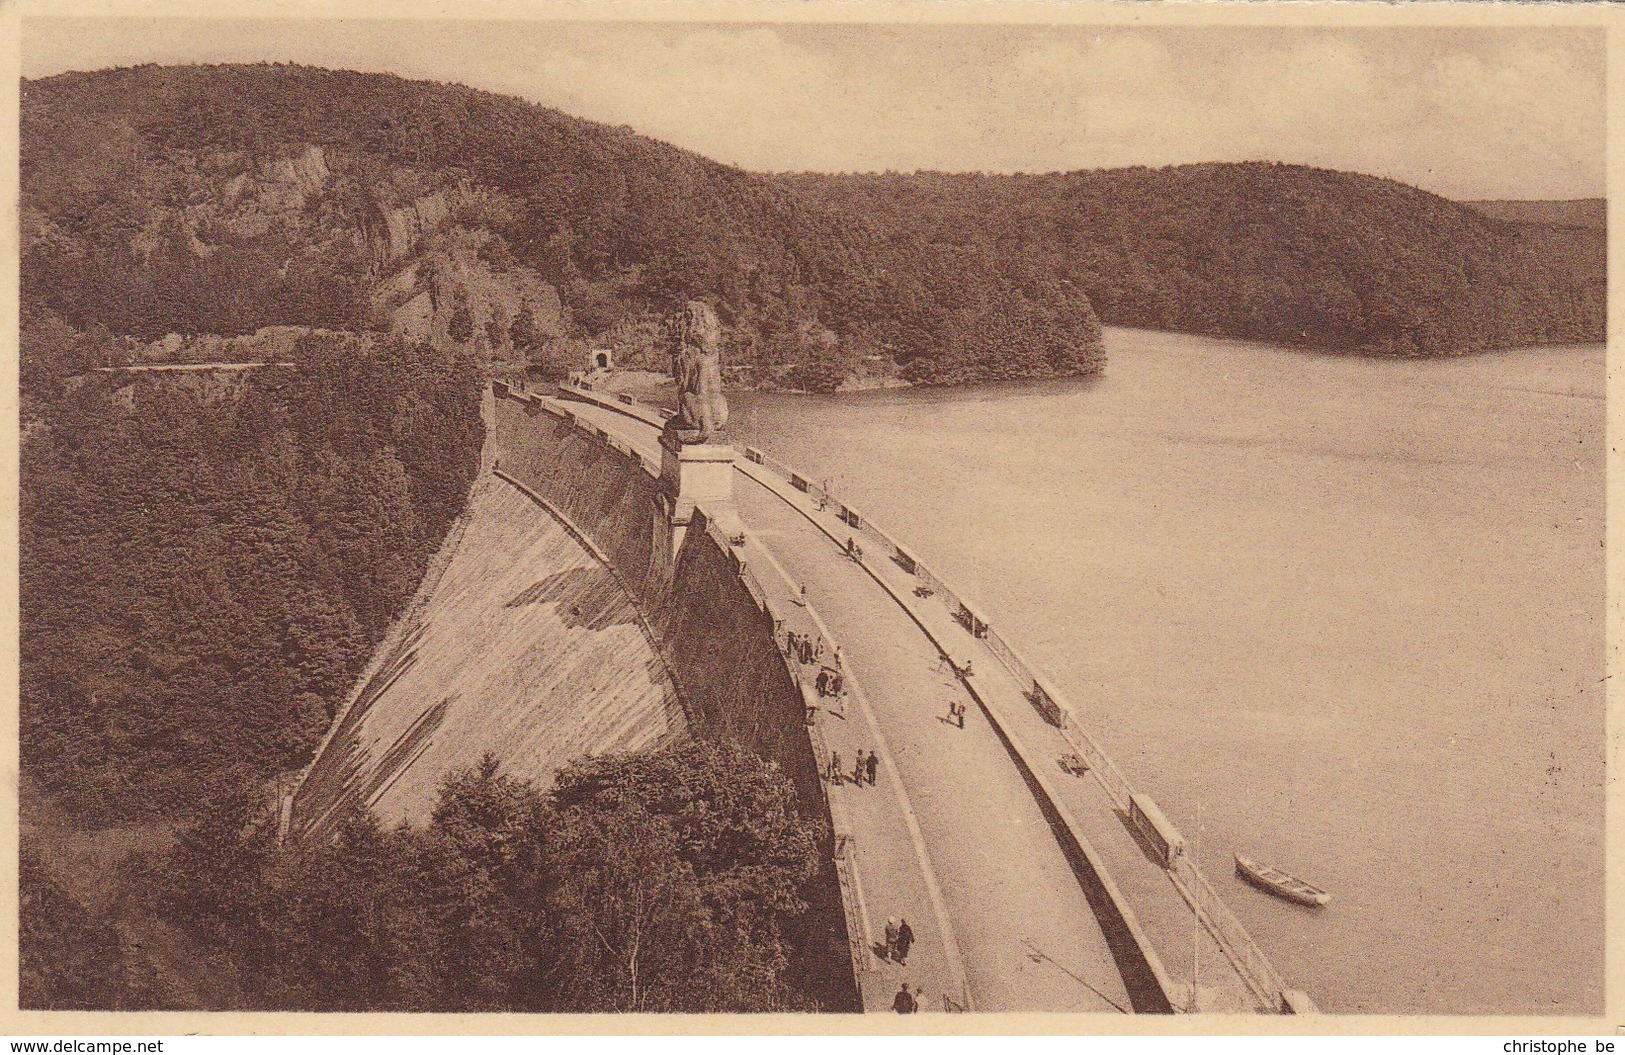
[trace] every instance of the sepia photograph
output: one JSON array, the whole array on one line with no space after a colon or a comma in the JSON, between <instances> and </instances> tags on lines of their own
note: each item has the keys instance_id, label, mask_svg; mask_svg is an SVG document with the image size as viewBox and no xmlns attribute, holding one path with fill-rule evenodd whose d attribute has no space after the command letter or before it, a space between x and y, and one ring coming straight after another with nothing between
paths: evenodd
<instances>
[{"instance_id":1,"label":"sepia photograph","mask_svg":"<svg viewBox=\"0 0 1625 1055\"><path fill-rule=\"evenodd\" d=\"M1369 5L886 5L505 8L499 13L313 8L20 14L16 123L16 599L15 1016L92 1011L97 1035L143 1030L129 1012L186 1012L191 1032L245 1032L227 1012L351 1013L473 1013L537 1015L502 1030L548 1032L555 1015L729 1015L774 1031L966 1030L1019 1012L1035 1031L1124 1032L1123 1021L1207 1021L1246 1034L1284 1016L1495 1032L1505 1018L1610 1033L1608 991L1608 29L1598 10L1377 12Z\"/></svg>"}]
</instances>

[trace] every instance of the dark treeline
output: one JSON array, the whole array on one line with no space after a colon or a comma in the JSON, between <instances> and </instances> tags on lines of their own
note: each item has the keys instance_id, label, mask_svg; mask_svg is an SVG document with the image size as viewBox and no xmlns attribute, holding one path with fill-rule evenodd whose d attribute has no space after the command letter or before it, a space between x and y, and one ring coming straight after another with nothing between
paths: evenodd
<instances>
[{"instance_id":1,"label":"dark treeline","mask_svg":"<svg viewBox=\"0 0 1625 1055\"><path fill-rule=\"evenodd\" d=\"M117 928L72 897L55 878L26 839L20 848L18 880L19 900L19 1007L51 1010L87 1008L121 1009L151 993L135 994Z\"/></svg>"},{"instance_id":2,"label":"dark treeline","mask_svg":"<svg viewBox=\"0 0 1625 1055\"><path fill-rule=\"evenodd\" d=\"M166 852L144 856L127 880L149 917L144 932L169 948L161 966L121 945L117 928L84 913L25 852L21 1002L25 1008L196 1007L322 1011L720 1012L848 1009L851 980L824 977L797 949L809 908L803 892L818 874L823 833L800 818L789 781L741 747L698 742L654 753L585 760L564 771L549 794L500 775L494 759L447 780L430 824L384 832L368 816L353 818L332 842L276 846L274 814L246 789L224 794Z\"/></svg>"},{"instance_id":3,"label":"dark treeline","mask_svg":"<svg viewBox=\"0 0 1625 1055\"><path fill-rule=\"evenodd\" d=\"M410 594L464 499L479 456L478 380L470 364L386 341L306 337L295 370L258 371L231 385L168 381L117 382L95 375L57 402L21 452L21 751L28 782L74 816L101 822L128 821L184 809L236 783L302 764L365 656Z\"/></svg>"},{"instance_id":4,"label":"dark treeline","mask_svg":"<svg viewBox=\"0 0 1625 1055\"><path fill-rule=\"evenodd\" d=\"M1605 322L1605 238L1600 230L1535 223L1511 223L1403 184L1364 175L1279 164L1251 163L1007 176L936 173L781 177L782 183L826 207L863 216L889 237L941 243L975 230L999 259L1014 259L1086 292L1101 320L1113 324L1248 338L1375 354L1446 355L1533 344L1602 341ZM1519 218L1553 213L1525 209Z\"/></svg>"}]
</instances>

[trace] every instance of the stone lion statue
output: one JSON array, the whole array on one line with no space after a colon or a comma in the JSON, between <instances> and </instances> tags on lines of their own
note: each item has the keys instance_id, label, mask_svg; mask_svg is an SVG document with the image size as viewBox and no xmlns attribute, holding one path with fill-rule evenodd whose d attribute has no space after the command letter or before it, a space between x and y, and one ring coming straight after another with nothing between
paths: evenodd
<instances>
[{"instance_id":1,"label":"stone lion statue","mask_svg":"<svg viewBox=\"0 0 1625 1055\"><path fill-rule=\"evenodd\" d=\"M697 444L709 443L725 428L728 420L728 406L723 394L720 354L722 335L720 322L712 308L701 301L689 301L684 310L675 317L672 328L672 370L678 393L678 412L666 427L680 443Z\"/></svg>"}]
</instances>

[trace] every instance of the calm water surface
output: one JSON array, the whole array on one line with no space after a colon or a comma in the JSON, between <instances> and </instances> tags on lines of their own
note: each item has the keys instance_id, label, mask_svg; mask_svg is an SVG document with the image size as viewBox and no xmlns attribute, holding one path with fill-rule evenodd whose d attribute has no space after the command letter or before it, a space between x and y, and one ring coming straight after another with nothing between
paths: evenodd
<instances>
[{"instance_id":1,"label":"calm water surface","mask_svg":"<svg viewBox=\"0 0 1625 1055\"><path fill-rule=\"evenodd\" d=\"M734 394L734 432L832 484L970 596L1064 688L1115 759L1192 836L1199 825L1203 867L1291 984L1307 988L1326 1009L1352 1012L1601 1013L1603 947L1604 353L1600 347L1531 350L1441 362L1373 361L1301 354L1258 344L1109 329L1107 374L1094 381L828 397ZM1267 898L1233 879L1234 851L1274 863L1333 891L1334 903L1318 914Z\"/></svg>"}]
</instances>

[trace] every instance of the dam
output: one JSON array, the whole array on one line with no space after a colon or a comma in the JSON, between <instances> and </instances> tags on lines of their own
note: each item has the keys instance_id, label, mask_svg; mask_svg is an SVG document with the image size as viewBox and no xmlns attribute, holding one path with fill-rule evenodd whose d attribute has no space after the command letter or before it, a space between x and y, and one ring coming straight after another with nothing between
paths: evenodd
<instances>
[{"instance_id":1,"label":"dam","mask_svg":"<svg viewBox=\"0 0 1625 1055\"><path fill-rule=\"evenodd\" d=\"M666 413L580 384L533 392L496 381L487 394L486 471L412 608L383 647L292 798L286 822L292 832L319 834L357 805L399 820L422 816L441 777L491 752L511 774L544 783L574 756L652 746L687 735L734 738L777 766L793 782L804 812L827 819L829 960L849 972L853 1007L886 1011L899 984L919 990L922 1011L1311 1012L1314 1003L1284 982L1184 852L1183 836L1121 775L1078 722L1065 697L918 556L837 497L753 448L721 448L703 464L678 464L659 441ZM906 967L880 955L887 920L908 919L918 941ZM873 785L829 776L832 755L848 767L861 751L879 759ZM844 692L828 697L812 689L818 672L839 672Z\"/></svg>"}]
</instances>

